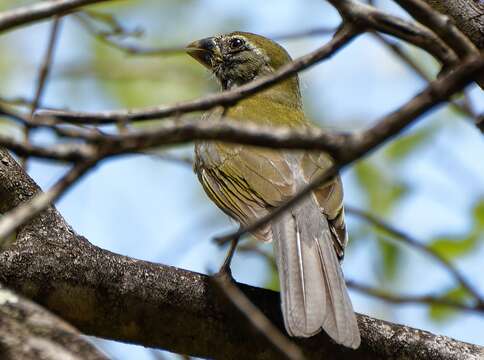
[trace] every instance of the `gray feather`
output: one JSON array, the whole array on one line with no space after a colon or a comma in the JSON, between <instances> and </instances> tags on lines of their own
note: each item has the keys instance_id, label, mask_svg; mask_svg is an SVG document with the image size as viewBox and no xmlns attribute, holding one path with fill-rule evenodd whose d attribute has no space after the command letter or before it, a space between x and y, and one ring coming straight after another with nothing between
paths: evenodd
<instances>
[{"instance_id":1,"label":"gray feather","mask_svg":"<svg viewBox=\"0 0 484 360\"><path fill-rule=\"evenodd\" d=\"M282 216L272 224L272 228L277 264L280 280L282 308L286 330L291 336L308 337L319 332L322 327L335 342L351 348L357 348L361 342L356 319L347 291L340 265L332 241L332 236L327 219L322 215L314 197L309 197L298 206Z\"/></svg>"}]
</instances>

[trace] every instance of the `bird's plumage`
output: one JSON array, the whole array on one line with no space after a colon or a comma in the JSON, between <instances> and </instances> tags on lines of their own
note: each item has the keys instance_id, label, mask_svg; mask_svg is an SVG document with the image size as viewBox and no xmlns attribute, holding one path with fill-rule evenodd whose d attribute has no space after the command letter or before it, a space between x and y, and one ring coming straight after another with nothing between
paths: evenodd
<instances>
[{"instance_id":1,"label":"bird's plumage","mask_svg":"<svg viewBox=\"0 0 484 360\"><path fill-rule=\"evenodd\" d=\"M338 175L319 187L313 193L280 217L255 232L255 238L264 241L274 241L275 254L280 280L282 309L286 328L290 335L304 337L310 336L324 329L336 342L352 348L358 347L360 338L355 315L348 295L339 263L343 256L347 240L342 199L343 195L341 182ZM195 170L207 194L224 212L244 225L251 223L287 201L312 180L332 165L332 160L326 153L305 151L283 151L251 146L213 142L196 143L196 155ZM272 41L255 34L237 32L189 44L188 52L200 62L214 71L223 88L230 88L269 74L290 61L290 57L284 49ZM205 115L215 121L234 121L251 122L267 126L287 126L296 128L313 127L303 113L297 75L225 109L217 108ZM233 39L240 39L243 45Z\"/></svg>"}]
</instances>

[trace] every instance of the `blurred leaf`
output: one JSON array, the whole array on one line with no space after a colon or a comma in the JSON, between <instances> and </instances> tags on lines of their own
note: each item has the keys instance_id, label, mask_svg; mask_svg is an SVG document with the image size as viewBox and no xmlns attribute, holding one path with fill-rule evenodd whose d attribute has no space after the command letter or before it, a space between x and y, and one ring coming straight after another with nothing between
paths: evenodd
<instances>
[{"instance_id":1,"label":"blurred leaf","mask_svg":"<svg viewBox=\"0 0 484 360\"><path fill-rule=\"evenodd\" d=\"M477 232L481 232L484 231L484 199L482 199L478 201L473 210L474 223L475 229L473 229Z\"/></svg>"},{"instance_id":2,"label":"blurred leaf","mask_svg":"<svg viewBox=\"0 0 484 360\"><path fill-rule=\"evenodd\" d=\"M476 249L482 239L484 239L484 200L481 199L477 202L472 211L473 221L473 226L469 232L463 235L445 236L438 237L432 240L429 245L431 249L432 249L449 260L466 255Z\"/></svg>"},{"instance_id":3,"label":"blurred leaf","mask_svg":"<svg viewBox=\"0 0 484 360\"><path fill-rule=\"evenodd\" d=\"M266 288L275 291L280 291L280 287L278 274L276 268L275 268L271 266L269 268L268 275L268 279L265 284L264 288Z\"/></svg>"},{"instance_id":4,"label":"blurred leaf","mask_svg":"<svg viewBox=\"0 0 484 360\"><path fill-rule=\"evenodd\" d=\"M380 270L384 280L391 280L395 279L400 262L401 258L401 252L399 248L394 244L384 240L378 236L378 245L381 255L381 264L382 268Z\"/></svg>"},{"instance_id":5,"label":"blurred leaf","mask_svg":"<svg viewBox=\"0 0 484 360\"><path fill-rule=\"evenodd\" d=\"M366 160L358 163L355 167L355 171L357 180L367 201L367 208L371 209L371 212L383 215L388 215L394 207L397 202L407 193L408 187L402 182L392 178L386 171L382 171L373 160ZM384 241L382 235L377 234L379 254L376 258L376 267L382 281L391 280L395 280L401 260L401 249L394 244Z\"/></svg>"},{"instance_id":6,"label":"blurred leaf","mask_svg":"<svg viewBox=\"0 0 484 360\"><path fill-rule=\"evenodd\" d=\"M372 161L368 160L357 163L355 169L357 180L361 187L363 192L367 198L368 206L373 212L381 214L386 214L392 210L396 202L402 198L408 192L408 187L402 182L391 178L377 167Z\"/></svg>"},{"instance_id":7,"label":"blurred leaf","mask_svg":"<svg viewBox=\"0 0 484 360\"><path fill-rule=\"evenodd\" d=\"M401 160L405 157L409 155L416 150L429 141L431 137L435 132L435 127L427 127L416 131L411 134L397 139L392 142L386 147L385 154L390 160Z\"/></svg>"},{"instance_id":8,"label":"blurred leaf","mask_svg":"<svg viewBox=\"0 0 484 360\"><path fill-rule=\"evenodd\" d=\"M476 247L479 237L476 233L472 232L466 237L458 237L460 236L452 237L439 237L430 242L429 247L444 257L449 260L458 257L465 255L469 253Z\"/></svg>"},{"instance_id":9,"label":"blurred leaf","mask_svg":"<svg viewBox=\"0 0 484 360\"><path fill-rule=\"evenodd\" d=\"M429 306L428 310L428 314L430 318L434 321L439 322L448 321L460 312L455 308L441 305L433 305L435 304ZM443 299L451 300L456 302L463 303L470 298L469 294L466 290L459 286L443 292L440 296Z\"/></svg>"},{"instance_id":10,"label":"blurred leaf","mask_svg":"<svg viewBox=\"0 0 484 360\"><path fill-rule=\"evenodd\" d=\"M186 55L182 54L163 57L127 57L118 50L110 48L104 44L97 42L93 46L93 54L92 69L97 80L107 91L114 98L120 102L121 106L129 108L163 104L193 98L206 91L205 84L197 80L207 75L204 69Z\"/></svg>"}]
</instances>

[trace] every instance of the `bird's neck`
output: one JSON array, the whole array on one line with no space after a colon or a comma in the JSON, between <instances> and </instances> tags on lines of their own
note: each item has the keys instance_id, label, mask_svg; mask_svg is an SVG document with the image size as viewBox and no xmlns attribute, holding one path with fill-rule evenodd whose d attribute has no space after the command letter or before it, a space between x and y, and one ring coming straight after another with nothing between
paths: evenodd
<instances>
[{"instance_id":1,"label":"bird's neck","mask_svg":"<svg viewBox=\"0 0 484 360\"><path fill-rule=\"evenodd\" d=\"M302 108L302 103L300 91L299 82L297 76L288 79L280 82L270 87L251 96L251 97L255 97L269 99L272 101L280 103L290 107L298 108ZM233 82L227 81L229 82L222 82L222 90L230 90L238 87L245 84L240 84ZM259 78L263 76L256 76L253 81ZM264 76L268 76L265 73Z\"/></svg>"}]
</instances>

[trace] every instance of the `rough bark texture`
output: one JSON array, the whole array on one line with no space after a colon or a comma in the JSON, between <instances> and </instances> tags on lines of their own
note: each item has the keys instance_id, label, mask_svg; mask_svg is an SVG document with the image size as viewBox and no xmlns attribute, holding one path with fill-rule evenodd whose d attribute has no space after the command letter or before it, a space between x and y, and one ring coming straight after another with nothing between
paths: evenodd
<instances>
[{"instance_id":1,"label":"rough bark texture","mask_svg":"<svg viewBox=\"0 0 484 360\"><path fill-rule=\"evenodd\" d=\"M471 39L478 48L483 49L484 47L484 2L481 0L426 0L424 1L436 10L451 17L455 22L458 28Z\"/></svg>"},{"instance_id":2,"label":"rough bark texture","mask_svg":"<svg viewBox=\"0 0 484 360\"><path fill-rule=\"evenodd\" d=\"M232 306L207 276L168 266L156 264L124 257L96 247L73 231L54 208L50 208L19 231L15 244L0 254L0 281L43 305L80 329L87 334L150 346L203 357L240 359L247 358L248 352L253 359L277 359L281 358ZM334 345L325 334L297 341L309 358L354 359L481 359L484 354L483 348L419 330L359 315L358 319L362 335L362 346L356 352ZM30 197L40 189L23 171L7 152L0 148L0 212L4 212ZM240 284L243 291L278 327L283 328L278 293Z\"/></svg>"},{"instance_id":3,"label":"rough bark texture","mask_svg":"<svg viewBox=\"0 0 484 360\"><path fill-rule=\"evenodd\" d=\"M7 360L106 360L107 358L80 336L79 332L70 325L39 306L7 289L0 286L0 359Z\"/></svg>"}]
</instances>

